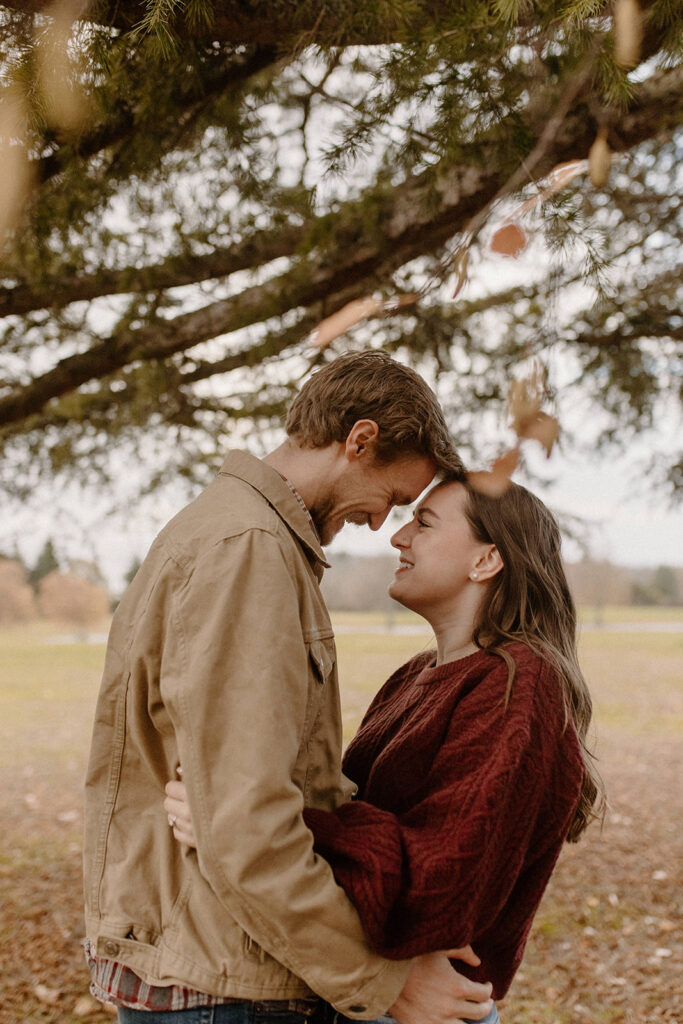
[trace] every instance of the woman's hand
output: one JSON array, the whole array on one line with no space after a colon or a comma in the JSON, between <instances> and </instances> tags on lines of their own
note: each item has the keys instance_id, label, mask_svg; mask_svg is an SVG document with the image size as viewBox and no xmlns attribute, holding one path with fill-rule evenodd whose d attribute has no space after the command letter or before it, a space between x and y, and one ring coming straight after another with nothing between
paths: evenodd
<instances>
[{"instance_id":1,"label":"woman's hand","mask_svg":"<svg viewBox=\"0 0 683 1024\"><path fill-rule=\"evenodd\" d=\"M175 839L189 847L196 848L197 844L188 802L185 784L181 781L171 781L165 786L166 797L164 801L164 808L167 813L169 824L172 828Z\"/></svg>"}]
</instances>

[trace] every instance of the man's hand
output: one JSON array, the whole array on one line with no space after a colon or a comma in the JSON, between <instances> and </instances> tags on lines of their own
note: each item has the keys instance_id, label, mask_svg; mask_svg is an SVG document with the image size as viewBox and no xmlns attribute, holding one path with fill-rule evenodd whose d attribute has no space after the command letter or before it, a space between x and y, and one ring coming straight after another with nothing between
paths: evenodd
<instances>
[{"instance_id":1,"label":"man's hand","mask_svg":"<svg viewBox=\"0 0 683 1024\"><path fill-rule=\"evenodd\" d=\"M469 946L464 948L426 954L415 958L405 985L395 1003L389 1008L388 1013L402 1024L456 1024L464 1018L479 1020L491 1011L493 1004L491 998L492 987L490 983L483 984L473 982L456 971L450 963L449 958L458 959L475 966L481 962Z\"/></svg>"},{"instance_id":2,"label":"man's hand","mask_svg":"<svg viewBox=\"0 0 683 1024\"><path fill-rule=\"evenodd\" d=\"M165 787L166 797L163 805L168 817L169 824L172 828L175 839L184 844L191 847L197 847L185 784L181 781L171 781ZM178 775L182 774L182 770L177 768Z\"/></svg>"}]
</instances>

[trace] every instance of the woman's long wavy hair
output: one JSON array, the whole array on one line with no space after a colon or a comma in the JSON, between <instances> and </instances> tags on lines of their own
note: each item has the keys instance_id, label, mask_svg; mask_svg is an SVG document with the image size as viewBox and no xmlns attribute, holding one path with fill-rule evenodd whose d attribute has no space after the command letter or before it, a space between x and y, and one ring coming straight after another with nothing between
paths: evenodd
<instances>
[{"instance_id":1,"label":"woman's long wavy hair","mask_svg":"<svg viewBox=\"0 0 683 1024\"><path fill-rule=\"evenodd\" d=\"M592 703L588 687L579 666L576 644L576 612L561 558L561 535L556 519L542 502L522 486L512 483L500 497L487 496L466 483L467 498L465 513L477 540L497 546L504 568L491 580L481 607L473 640L480 648L503 657L509 668L507 702L514 686L515 663L504 647L508 641L522 641L553 665L560 679L566 714L572 720L579 738L585 769L584 782L578 806L568 834L568 841L575 842L592 819L601 817L605 807L604 786L585 741L592 712Z\"/></svg>"}]
</instances>

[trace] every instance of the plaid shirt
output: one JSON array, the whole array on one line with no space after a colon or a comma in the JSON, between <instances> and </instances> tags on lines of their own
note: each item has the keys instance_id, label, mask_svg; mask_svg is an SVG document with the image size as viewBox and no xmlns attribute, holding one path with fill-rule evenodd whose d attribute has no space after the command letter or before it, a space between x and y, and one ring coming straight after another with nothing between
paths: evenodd
<instances>
[{"instance_id":1,"label":"plaid shirt","mask_svg":"<svg viewBox=\"0 0 683 1024\"><path fill-rule=\"evenodd\" d=\"M84 943L85 954L91 974L90 992L98 1001L134 1010L165 1012L248 1002L240 998L214 996L181 986L151 986L138 977L131 969L117 962L97 957L88 939ZM321 1005L321 999L260 1000L256 1005L260 1012L289 1012L311 1017Z\"/></svg>"},{"instance_id":2,"label":"plaid shirt","mask_svg":"<svg viewBox=\"0 0 683 1024\"><path fill-rule=\"evenodd\" d=\"M208 1006L214 1006L237 1001L231 998L213 996L180 986L151 986L138 977L131 969L117 962L96 956L90 942L86 939L84 946L86 957L91 975L90 993L99 1001L130 1009L162 1012L182 1010Z\"/></svg>"},{"instance_id":3,"label":"plaid shirt","mask_svg":"<svg viewBox=\"0 0 683 1024\"><path fill-rule=\"evenodd\" d=\"M214 996L181 986L153 986L146 983L129 968L117 962L97 957L87 938L84 945L87 960L91 975L90 993L99 1001L130 1009L164 1012L215 1006L245 1001L231 997ZM319 1000L286 1000L282 1001L261 1001L259 1006L296 1012L309 1016L318 1004ZM305 512L315 536L319 537L317 529L308 509L299 493L290 481L280 474Z\"/></svg>"}]
</instances>

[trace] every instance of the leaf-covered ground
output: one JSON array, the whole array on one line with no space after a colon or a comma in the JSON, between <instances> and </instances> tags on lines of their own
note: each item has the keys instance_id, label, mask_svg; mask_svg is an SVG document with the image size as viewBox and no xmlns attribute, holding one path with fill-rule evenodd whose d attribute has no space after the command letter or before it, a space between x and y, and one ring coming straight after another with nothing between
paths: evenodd
<instances>
[{"instance_id":1,"label":"leaf-covered ground","mask_svg":"<svg viewBox=\"0 0 683 1024\"><path fill-rule=\"evenodd\" d=\"M681 924L683 845L683 747L681 740L680 639L669 638L654 667L654 649L645 651L641 667L625 636L617 645L624 664L650 682L626 693L624 679L609 682L617 647L586 643L585 661L604 681L599 694L600 766L609 789L610 807L602 830L594 824L581 842L565 849L538 915L522 968L500 1010L503 1024L681 1024L683 1020L683 931ZM0 815L0 1024L29 1021L59 1024L110 1022L115 1019L88 996L88 978L81 950L82 935L80 857L82 755L56 757L76 728L76 702L68 717L48 729L37 702L31 705L32 735L40 735L48 758L22 756L20 719L2 740L3 752L12 751L13 767L5 760Z\"/></svg>"}]
</instances>

